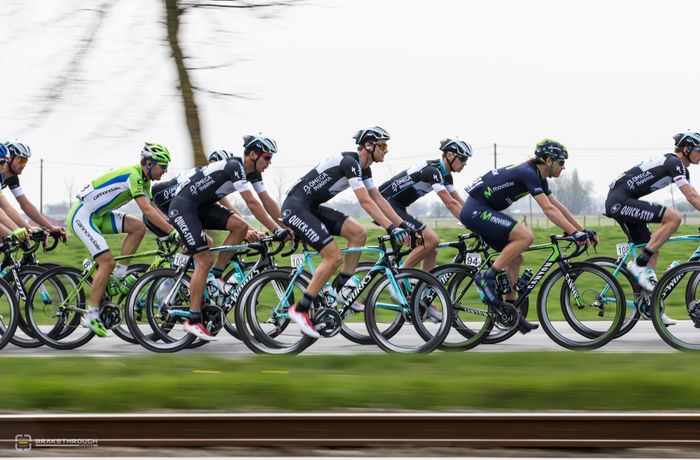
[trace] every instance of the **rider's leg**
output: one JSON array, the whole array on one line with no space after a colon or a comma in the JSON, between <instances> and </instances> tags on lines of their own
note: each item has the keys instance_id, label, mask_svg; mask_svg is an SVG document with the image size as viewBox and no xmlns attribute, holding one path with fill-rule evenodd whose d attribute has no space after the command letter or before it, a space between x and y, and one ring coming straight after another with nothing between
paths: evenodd
<instances>
[{"instance_id":1,"label":"rider's leg","mask_svg":"<svg viewBox=\"0 0 700 460\"><path fill-rule=\"evenodd\" d=\"M507 268L511 264L522 258L522 253L531 245L534 240L534 234L529 228L522 223L520 223L513 228L509 236L508 242L494 262L493 267L494 271L499 271ZM514 275L517 278L521 261L517 266L517 270Z\"/></svg>"},{"instance_id":2,"label":"rider's leg","mask_svg":"<svg viewBox=\"0 0 700 460\"><path fill-rule=\"evenodd\" d=\"M347 239L347 248L360 247L366 243L367 237L367 230L352 218L348 217L343 224L339 235ZM361 252L349 252L345 253L344 261L341 273L352 274L357 267L361 256ZM324 250L328 248L327 246Z\"/></svg>"},{"instance_id":3,"label":"rider's leg","mask_svg":"<svg viewBox=\"0 0 700 460\"><path fill-rule=\"evenodd\" d=\"M340 266L343 260L341 251L335 241L330 241L320 252L322 259L321 263L317 267L306 289L306 293L313 298L317 297L321 289L325 285Z\"/></svg>"},{"instance_id":4,"label":"rider's leg","mask_svg":"<svg viewBox=\"0 0 700 460\"><path fill-rule=\"evenodd\" d=\"M242 242L246 235L248 226L246 222L238 216L233 213L228 219L226 223L226 228L229 232L225 239L223 240L222 245L226 246L229 245L237 245ZM235 251L220 251L217 255L215 266L223 270Z\"/></svg>"},{"instance_id":5,"label":"rider's leg","mask_svg":"<svg viewBox=\"0 0 700 460\"><path fill-rule=\"evenodd\" d=\"M656 269L658 258L658 250L673 234L679 227L681 222L681 217L679 213L672 209L666 208L662 218L660 226L654 231L646 247L649 251L653 253L646 265L654 270Z\"/></svg>"},{"instance_id":6,"label":"rider's leg","mask_svg":"<svg viewBox=\"0 0 700 460\"><path fill-rule=\"evenodd\" d=\"M131 215L125 215L123 222L123 232L127 234L122 243L120 253L121 256L134 254L137 250L146 233L146 226L142 221ZM123 259L121 262L128 265L128 259Z\"/></svg>"},{"instance_id":7,"label":"rider's leg","mask_svg":"<svg viewBox=\"0 0 700 460\"><path fill-rule=\"evenodd\" d=\"M427 227L423 229L423 245L417 245L404 260L402 264L404 266L411 267L415 266L418 262L422 262L421 267L424 270L428 271L434 267L437 256L437 247L439 243L439 236L433 231Z\"/></svg>"},{"instance_id":8,"label":"rider's leg","mask_svg":"<svg viewBox=\"0 0 700 460\"><path fill-rule=\"evenodd\" d=\"M101 302L110 276L116 265L114 258L111 253L112 252L107 251L95 257L94 259L98 266L97 270L93 278L88 306L95 308L99 308Z\"/></svg>"},{"instance_id":9,"label":"rider's leg","mask_svg":"<svg viewBox=\"0 0 700 460\"><path fill-rule=\"evenodd\" d=\"M190 312L200 312L202 304L207 277L211 268L213 265L213 258L211 253L208 249L203 251L199 252L194 255L195 267L190 282ZM191 323L201 322L201 317L198 322L196 316Z\"/></svg>"},{"instance_id":10,"label":"rider's leg","mask_svg":"<svg viewBox=\"0 0 700 460\"><path fill-rule=\"evenodd\" d=\"M514 290L514 286L517 281L524 258L523 254L520 254L508 264L505 269L506 269L511 288L511 291L505 296L505 300L512 303L516 299L517 295L516 291Z\"/></svg>"}]
</instances>

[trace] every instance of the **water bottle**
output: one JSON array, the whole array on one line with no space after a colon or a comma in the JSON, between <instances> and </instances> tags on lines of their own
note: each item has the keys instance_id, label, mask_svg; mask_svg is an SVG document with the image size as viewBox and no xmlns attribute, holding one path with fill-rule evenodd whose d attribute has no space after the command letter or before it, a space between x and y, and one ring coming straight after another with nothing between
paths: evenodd
<instances>
[{"instance_id":1,"label":"water bottle","mask_svg":"<svg viewBox=\"0 0 700 460\"><path fill-rule=\"evenodd\" d=\"M335 291L330 283L326 283L323 288L321 292L322 294L326 300L326 304L334 308L336 304L336 300Z\"/></svg>"},{"instance_id":2,"label":"water bottle","mask_svg":"<svg viewBox=\"0 0 700 460\"><path fill-rule=\"evenodd\" d=\"M207 275L206 286L207 291L209 294L209 298L212 299L217 295L218 290L217 285L216 278L213 273L209 272L208 277Z\"/></svg>"},{"instance_id":3,"label":"water bottle","mask_svg":"<svg viewBox=\"0 0 700 460\"><path fill-rule=\"evenodd\" d=\"M160 285L156 291L155 297L158 304L163 304L167 296L172 289L174 285L174 281L170 278L166 278Z\"/></svg>"},{"instance_id":4,"label":"water bottle","mask_svg":"<svg viewBox=\"0 0 700 460\"><path fill-rule=\"evenodd\" d=\"M668 271L677 266L680 265L680 261L676 260L675 260L668 266L669 267L665 270Z\"/></svg>"},{"instance_id":5,"label":"water bottle","mask_svg":"<svg viewBox=\"0 0 700 460\"><path fill-rule=\"evenodd\" d=\"M497 273L495 278L498 290L502 294L506 294L511 292L511 288L509 279L505 270L502 270Z\"/></svg>"},{"instance_id":6,"label":"water bottle","mask_svg":"<svg viewBox=\"0 0 700 460\"><path fill-rule=\"evenodd\" d=\"M239 272L235 271L229 277L226 281L224 287L225 294L228 295L235 290L237 285L241 282L245 275L240 274Z\"/></svg>"},{"instance_id":7,"label":"water bottle","mask_svg":"<svg viewBox=\"0 0 700 460\"><path fill-rule=\"evenodd\" d=\"M532 279L534 275L530 269L526 269L521 275L518 279L514 287L515 291L522 292L527 286Z\"/></svg>"},{"instance_id":8,"label":"water bottle","mask_svg":"<svg viewBox=\"0 0 700 460\"><path fill-rule=\"evenodd\" d=\"M129 274L129 275L125 277L119 287L120 290L123 294L127 294L130 290L137 278L137 276L133 274Z\"/></svg>"},{"instance_id":9,"label":"water bottle","mask_svg":"<svg viewBox=\"0 0 700 460\"><path fill-rule=\"evenodd\" d=\"M119 282L114 276L110 275L106 289L106 293L107 293L109 297L113 297L120 293L119 286Z\"/></svg>"}]
</instances>

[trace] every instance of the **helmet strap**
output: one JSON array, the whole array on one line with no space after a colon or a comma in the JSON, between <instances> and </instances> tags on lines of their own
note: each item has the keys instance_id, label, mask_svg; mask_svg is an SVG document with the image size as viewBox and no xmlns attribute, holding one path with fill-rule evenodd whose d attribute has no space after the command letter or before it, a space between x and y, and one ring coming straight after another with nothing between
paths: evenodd
<instances>
[{"instance_id":1,"label":"helmet strap","mask_svg":"<svg viewBox=\"0 0 700 460\"><path fill-rule=\"evenodd\" d=\"M376 163L376 160L374 154L375 154L376 144L372 143L372 149L370 150L365 149L370 153L373 162Z\"/></svg>"},{"instance_id":2,"label":"helmet strap","mask_svg":"<svg viewBox=\"0 0 700 460\"><path fill-rule=\"evenodd\" d=\"M153 180L151 172L151 169L158 163L152 159L151 160L152 162L150 166L146 165L147 168L149 181L152 180Z\"/></svg>"}]
</instances>

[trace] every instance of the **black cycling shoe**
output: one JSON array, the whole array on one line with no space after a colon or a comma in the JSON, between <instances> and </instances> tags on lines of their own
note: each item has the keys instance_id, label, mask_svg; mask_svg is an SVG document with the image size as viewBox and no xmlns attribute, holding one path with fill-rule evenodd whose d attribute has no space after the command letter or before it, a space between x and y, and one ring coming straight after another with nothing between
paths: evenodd
<instances>
[{"instance_id":1,"label":"black cycling shoe","mask_svg":"<svg viewBox=\"0 0 700 460\"><path fill-rule=\"evenodd\" d=\"M518 325L518 329L522 334L526 334L533 330L537 329L539 326L539 324L535 322L529 322L525 317L521 316L520 316Z\"/></svg>"},{"instance_id":2,"label":"black cycling shoe","mask_svg":"<svg viewBox=\"0 0 700 460\"><path fill-rule=\"evenodd\" d=\"M481 291L483 293L485 302L492 305L500 306L502 303L500 299L496 294L496 282L495 277L491 277L486 275L482 275L481 273L477 273L474 278L475 283Z\"/></svg>"}]
</instances>

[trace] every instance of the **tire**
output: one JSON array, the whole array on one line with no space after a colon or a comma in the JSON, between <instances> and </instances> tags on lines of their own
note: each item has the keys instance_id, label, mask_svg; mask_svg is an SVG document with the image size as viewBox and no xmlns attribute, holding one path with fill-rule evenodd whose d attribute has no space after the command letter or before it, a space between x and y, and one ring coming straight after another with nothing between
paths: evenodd
<instances>
[{"instance_id":1,"label":"tire","mask_svg":"<svg viewBox=\"0 0 700 460\"><path fill-rule=\"evenodd\" d=\"M25 304L25 318L34 335L43 343L53 348L65 350L79 347L90 341L96 335L91 330L81 326L80 321L86 311L88 294L91 283L89 278L78 287L83 274L79 269L71 267L58 267L47 271L38 277L30 287Z\"/></svg>"},{"instance_id":2,"label":"tire","mask_svg":"<svg viewBox=\"0 0 700 460\"><path fill-rule=\"evenodd\" d=\"M626 314L619 332L618 337L625 335L640 321L641 316L638 307L643 300L642 290L636 279L625 266L621 266L616 278L622 288L625 295L626 303ZM594 263L606 269L612 274L618 269L619 261L613 257L597 256L585 260L585 262ZM650 305L647 306L650 312ZM650 302L650 298L647 302Z\"/></svg>"},{"instance_id":3,"label":"tire","mask_svg":"<svg viewBox=\"0 0 700 460\"><path fill-rule=\"evenodd\" d=\"M0 349L6 346L12 339L18 324L18 320L20 316L19 307L15 292L9 284L0 278Z\"/></svg>"},{"instance_id":4,"label":"tire","mask_svg":"<svg viewBox=\"0 0 700 460\"><path fill-rule=\"evenodd\" d=\"M367 329L364 317L364 312L348 312L343 320L340 334L352 342L362 345L371 345L375 344ZM352 274L362 280L375 265L375 262L367 261L361 261ZM395 321L387 325L383 333L386 337L391 337L397 333L401 328L404 322L403 317L398 317ZM363 290L356 301L364 305L367 303L367 297L372 287L380 277L375 277Z\"/></svg>"},{"instance_id":5,"label":"tire","mask_svg":"<svg viewBox=\"0 0 700 460\"><path fill-rule=\"evenodd\" d=\"M160 268L148 272L136 280L125 301L125 314L128 329L137 342L150 351L159 352L175 352L191 346L196 341L196 337L187 333L182 329L182 325L189 314L189 276L185 274L180 282L177 281L180 275L176 270L169 268ZM165 306L161 302L175 289L169 306ZM177 312L184 313L178 316Z\"/></svg>"},{"instance_id":6,"label":"tire","mask_svg":"<svg viewBox=\"0 0 700 460\"><path fill-rule=\"evenodd\" d=\"M658 282L652 296L652 320L655 329L664 342L678 350L692 352L700 351L700 321L696 321L700 316L699 302L700 298L700 290L698 290L698 276L700 272L700 262L693 261L680 264L665 273ZM677 325L665 326L661 318L662 313L677 321Z\"/></svg>"},{"instance_id":7,"label":"tire","mask_svg":"<svg viewBox=\"0 0 700 460\"><path fill-rule=\"evenodd\" d=\"M125 300L128 294L119 293L116 304L119 305L122 311L122 323L119 325L111 329L116 336L129 343L134 344L138 343L129 330L125 323L124 317L125 315ZM141 263L136 264L132 264L127 267L126 276L133 274L140 276L147 272L150 267L150 264ZM106 300L111 301L112 299L106 297Z\"/></svg>"},{"instance_id":8,"label":"tire","mask_svg":"<svg viewBox=\"0 0 700 460\"><path fill-rule=\"evenodd\" d=\"M19 295L19 291L14 274L11 272L5 275L3 279L9 284L17 295L18 305L20 305L17 326L15 333L11 340L11 344L24 348L34 348L44 345L40 340L35 337L25 318L23 304L24 298ZM28 292L30 285L42 274L48 270L46 267L37 265L29 265L20 268L17 274L19 278L25 297Z\"/></svg>"},{"instance_id":9,"label":"tire","mask_svg":"<svg viewBox=\"0 0 700 460\"><path fill-rule=\"evenodd\" d=\"M626 313L624 292L615 278L605 269L595 264L586 262L567 263L567 272L572 282L566 282L566 276L560 267L553 271L545 280L540 289L537 301L537 311L539 320L544 330L551 339L563 347L574 350L589 350L601 347L617 336ZM578 329L596 332L594 334L582 335Z\"/></svg>"},{"instance_id":10,"label":"tire","mask_svg":"<svg viewBox=\"0 0 700 460\"><path fill-rule=\"evenodd\" d=\"M242 291L235 309L235 325L243 343L252 351L259 354L298 354L317 340L302 334L298 327L290 321L286 314L287 308L301 299L308 283L302 276L297 277L292 285L289 270L281 269L267 271L252 278ZM309 315L314 315L312 310Z\"/></svg>"},{"instance_id":11,"label":"tire","mask_svg":"<svg viewBox=\"0 0 700 460\"><path fill-rule=\"evenodd\" d=\"M368 331L378 346L386 352L397 353L428 353L436 349L448 335L453 318L450 297L442 284L431 274L420 269L408 268L401 268L394 277L395 284L385 275L378 279L368 294L365 306L365 320ZM405 330L390 336L382 332L396 322L398 317L402 317L414 325L414 330ZM432 323L426 319L426 309L432 303L442 311L442 319L436 323ZM404 297L408 303L402 306L400 297Z\"/></svg>"},{"instance_id":12,"label":"tire","mask_svg":"<svg viewBox=\"0 0 700 460\"><path fill-rule=\"evenodd\" d=\"M476 273L476 268L461 264L445 264L433 268L431 272L446 288L452 302L453 320L450 333L440 346L440 350L453 351L471 349L484 341L492 332L494 323L488 307L484 304L473 285L473 278Z\"/></svg>"}]
</instances>

